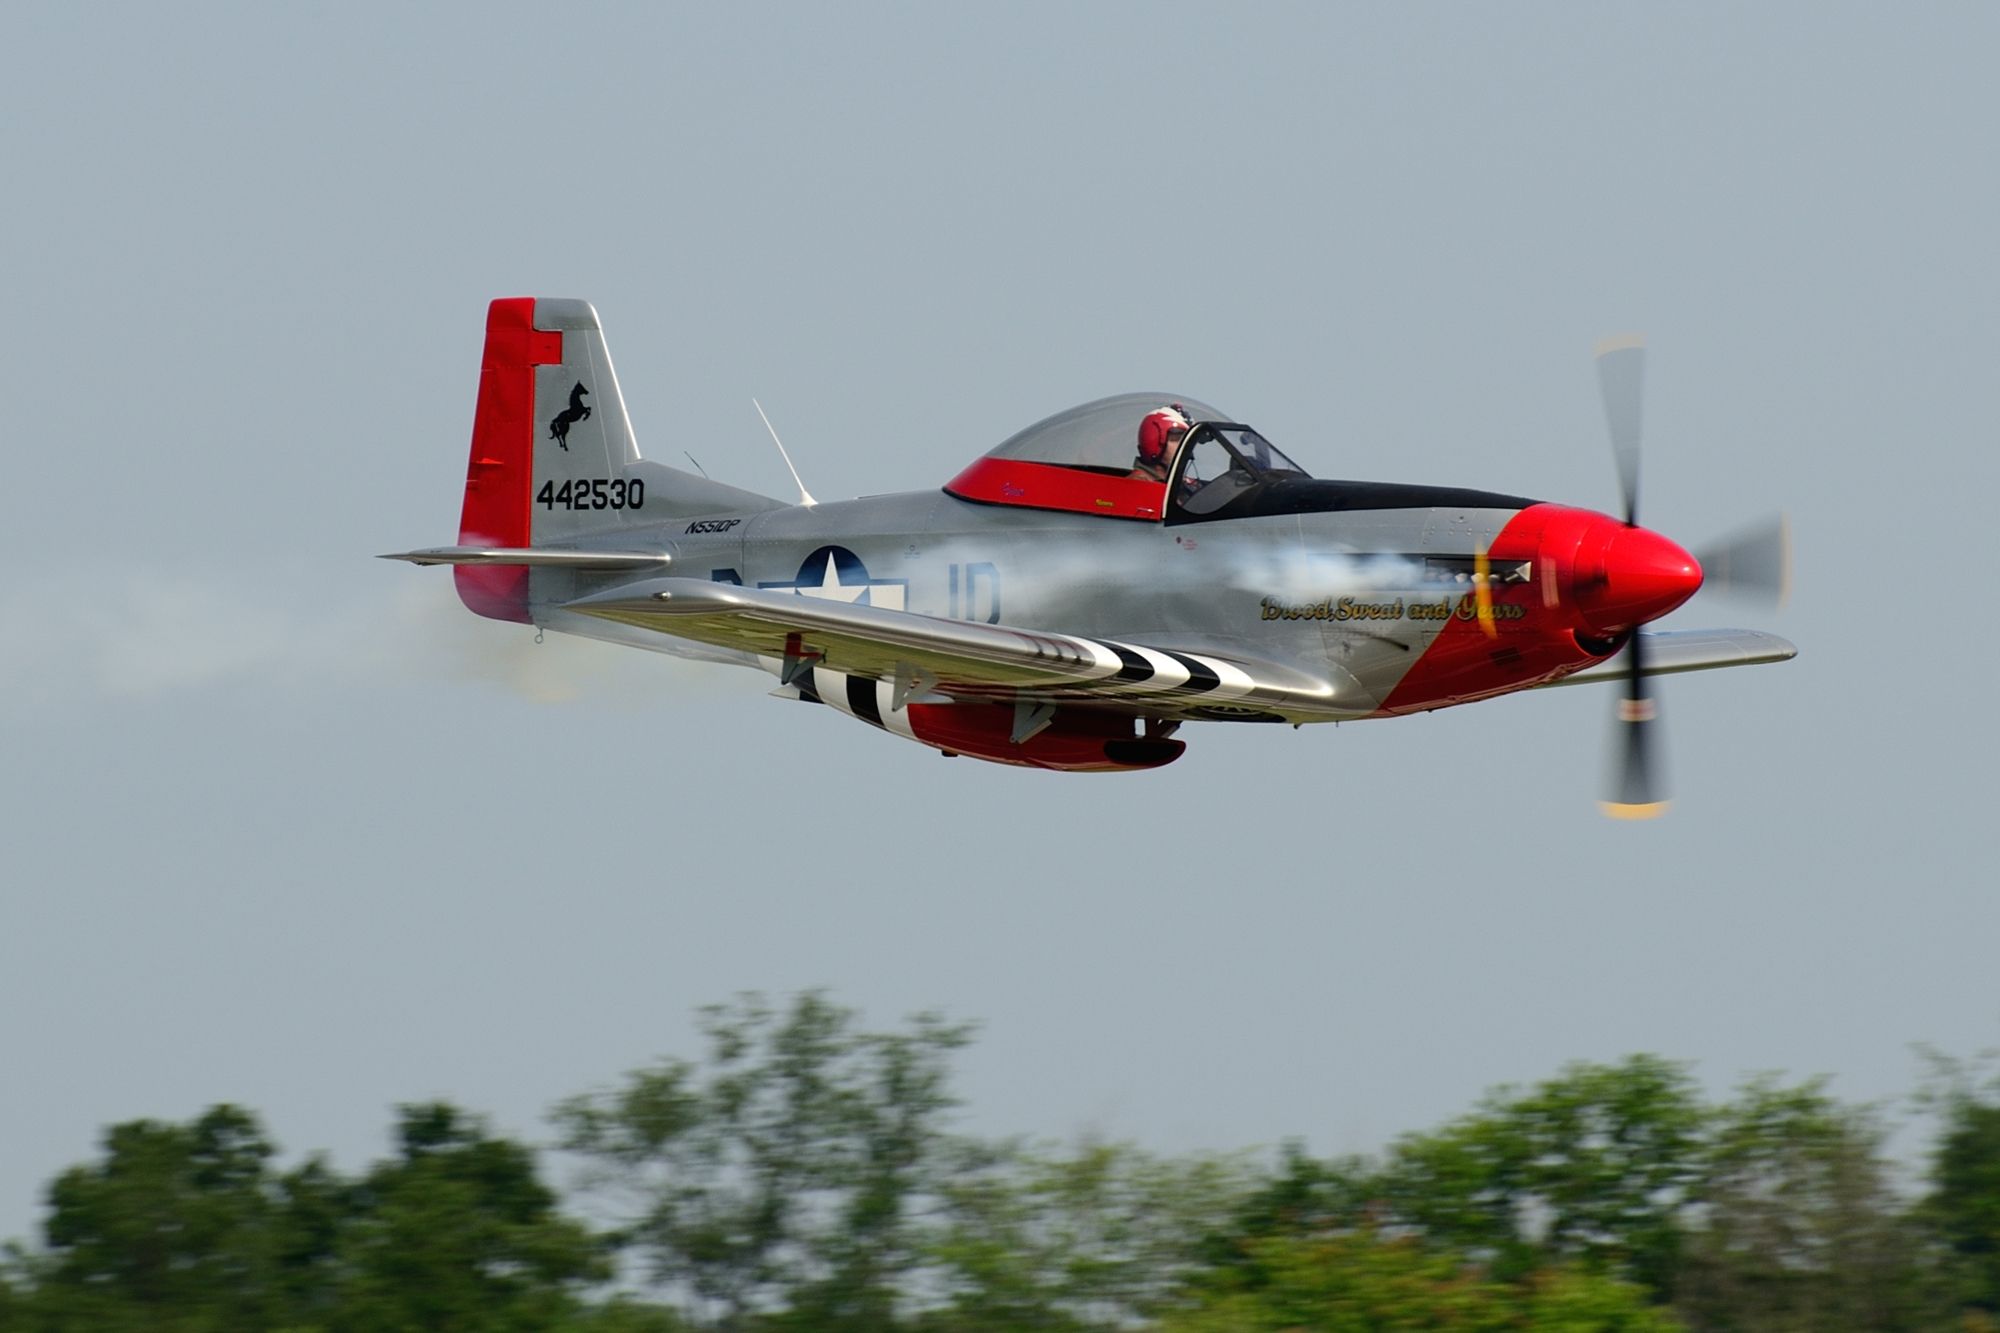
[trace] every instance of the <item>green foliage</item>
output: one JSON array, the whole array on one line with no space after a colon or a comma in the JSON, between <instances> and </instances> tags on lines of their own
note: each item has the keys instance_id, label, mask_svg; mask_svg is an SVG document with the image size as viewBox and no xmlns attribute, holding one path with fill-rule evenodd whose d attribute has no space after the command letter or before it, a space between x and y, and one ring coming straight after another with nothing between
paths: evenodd
<instances>
[{"instance_id":1,"label":"green foliage","mask_svg":"<svg viewBox=\"0 0 2000 1333\"><path fill-rule=\"evenodd\" d=\"M274 1150L249 1112L221 1104L186 1126L143 1120L115 1126L105 1134L103 1160L66 1171L49 1187L45 1253L33 1265L37 1292L30 1326L103 1330L152 1329L191 1332L281 1326L286 1320L274 1221L283 1203L266 1170Z\"/></svg>"},{"instance_id":2,"label":"green foliage","mask_svg":"<svg viewBox=\"0 0 2000 1333\"><path fill-rule=\"evenodd\" d=\"M398 1156L375 1166L360 1183L337 1252L344 1284L327 1324L332 1330L543 1330L573 1313L576 1286L607 1279L610 1267L583 1226L558 1215L554 1193L539 1181L529 1149L489 1134L479 1122L444 1104L432 1103L401 1108Z\"/></svg>"},{"instance_id":3,"label":"green foliage","mask_svg":"<svg viewBox=\"0 0 2000 1333\"><path fill-rule=\"evenodd\" d=\"M556 1333L688 1333L690 1326L676 1313L664 1307L641 1303L623 1295L576 1313L556 1328Z\"/></svg>"},{"instance_id":4,"label":"green foliage","mask_svg":"<svg viewBox=\"0 0 2000 1333\"><path fill-rule=\"evenodd\" d=\"M965 1148L948 1177L939 1181L935 1224L927 1248L926 1285L944 1294L944 1307L926 1314L922 1327L955 1330L1031 1328L1069 1330L1126 1328L1166 1306L1203 1263L1214 1236L1228 1227L1253 1181L1241 1159L1199 1156L1177 1159L1158 1158L1127 1145L1087 1143L1062 1151L1013 1144Z\"/></svg>"},{"instance_id":5,"label":"green foliage","mask_svg":"<svg viewBox=\"0 0 2000 1333\"><path fill-rule=\"evenodd\" d=\"M1243 1277L1202 1292L1192 1304L1160 1321L1161 1333L1445 1333L1511 1333L1529 1328L1547 1333L1670 1333L1680 1327L1668 1314L1651 1306L1642 1290L1612 1278L1566 1267L1532 1272L1513 1282L1497 1280L1460 1257L1441 1253L1411 1238L1388 1239L1371 1229L1325 1236L1274 1236L1251 1242L1253 1281Z\"/></svg>"},{"instance_id":6,"label":"green foliage","mask_svg":"<svg viewBox=\"0 0 2000 1333\"><path fill-rule=\"evenodd\" d=\"M1922 1209L1929 1229L1945 1248L1949 1284L1963 1303L1984 1317L1987 1327L2000 1327L2000 1077L1979 1078L1974 1068L1933 1055L1934 1071L1924 1099L1939 1115L1942 1123L1930 1175L1931 1190Z\"/></svg>"},{"instance_id":7,"label":"green foliage","mask_svg":"<svg viewBox=\"0 0 2000 1333\"><path fill-rule=\"evenodd\" d=\"M707 1062L668 1061L634 1074L615 1090L571 1100L556 1113L566 1147L593 1160L590 1185L624 1209L620 1236L659 1287L686 1295L695 1322L725 1328L887 1329L901 1324L932 1330L1122 1327L1164 1302L1238 1204L1248 1176L1241 1164L1214 1159L1165 1160L1119 1145L1088 1144L1066 1151L967 1142L948 1133L948 1057L968 1040L968 1030L919 1015L903 1033L865 1033L853 1013L809 992L779 1013L755 997L704 1011Z\"/></svg>"},{"instance_id":8,"label":"green foliage","mask_svg":"<svg viewBox=\"0 0 2000 1333\"><path fill-rule=\"evenodd\" d=\"M1943 1238L1950 1247L1965 1282L1966 1300L1980 1309L2000 1315L2000 1106L1967 1101L1953 1108L1942 1137L1935 1162L1931 1205Z\"/></svg>"},{"instance_id":9,"label":"green foliage","mask_svg":"<svg viewBox=\"0 0 2000 1333\"><path fill-rule=\"evenodd\" d=\"M1317 1238L1379 1225L1505 1282L1521 1283L1551 1271L1609 1275L1635 1284L1694 1328L1763 1333L1843 1329L1896 1330L1934 1327L1943 1315L1881 1152L1882 1131L1870 1113L1834 1102L1815 1081L1792 1087L1756 1079L1720 1106L1704 1104L1683 1069L1640 1055L1615 1065L1577 1065L1526 1092L1504 1090L1488 1096L1475 1111L1431 1133L1406 1137L1372 1170L1362 1163L1313 1164L1294 1155L1237 1230L1237 1254L1228 1264L1246 1281L1273 1280L1259 1270L1257 1239L1277 1234Z\"/></svg>"},{"instance_id":10,"label":"green foliage","mask_svg":"<svg viewBox=\"0 0 2000 1333\"><path fill-rule=\"evenodd\" d=\"M1812 1331L1930 1329L1945 1322L1925 1279L1918 1237L1907 1224L1880 1151L1883 1133L1873 1113L1833 1101L1818 1080L1787 1088L1760 1078L1712 1114L1687 1220L1682 1260L1675 1284L1675 1308L1692 1328L1808 1333Z\"/></svg>"},{"instance_id":11,"label":"green foliage","mask_svg":"<svg viewBox=\"0 0 2000 1333\"><path fill-rule=\"evenodd\" d=\"M222 1105L183 1125L141 1119L106 1130L100 1154L51 1183L42 1246L0 1250L0 1331L198 1333L249 1328L317 1333L535 1329L564 1333L835 1330L944 1333L1278 1330L1556 1330L1560 1333L1884 1333L1937 1329L2000 1333L2000 1083L1943 1060L1928 1097L1940 1125L1925 1198L1913 1208L1897 1194L1876 1113L1835 1101L1820 1082L1751 1081L1719 1104L1702 1100L1684 1068L1652 1057L1571 1066L1530 1089L1501 1089L1438 1130L1404 1137L1379 1159L1318 1160L1289 1144L1269 1171L1232 1156L1158 1157L1126 1144L979 1142L950 1133L949 1063L969 1031L923 1015L893 1033L865 1032L853 1013L810 991L778 1010L753 997L703 1011L704 1060L667 1060L557 1109L556 1121L598 1198L621 1208L622 1226L601 1236L565 1214L528 1149L443 1102L400 1107L390 1156L352 1177L313 1157L285 1172L253 1115ZM621 1253L671 1306L601 1293Z\"/></svg>"},{"instance_id":12,"label":"green foliage","mask_svg":"<svg viewBox=\"0 0 2000 1333\"><path fill-rule=\"evenodd\" d=\"M925 1188L947 1141L942 1121L954 1103L947 1090L947 1057L969 1040L969 1030L922 1014L902 1033L862 1033L852 1012L807 991L781 1014L754 996L703 1011L709 1067L672 1059L633 1074L616 1090L570 1100L555 1113L566 1147L597 1162L590 1181L601 1192L619 1196L628 1219L618 1238L642 1257L654 1282L688 1291L699 1314L738 1328L757 1315L783 1311L801 1327L879 1329L892 1324L905 1277L918 1260L911 1204Z\"/></svg>"},{"instance_id":13,"label":"green foliage","mask_svg":"<svg viewBox=\"0 0 2000 1333\"><path fill-rule=\"evenodd\" d=\"M1611 1066L1577 1064L1525 1094L1503 1091L1489 1096L1477 1111L1431 1134L1409 1136L1397 1144L1377 1184L1392 1215L1438 1243L1484 1258L1501 1277L1514 1277L1551 1262L1573 1262L1622 1274L1659 1290L1669 1282L1679 1238L1677 1212L1698 1172L1704 1112L1689 1076L1678 1066L1643 1054Z\"/></svg>"},{"instance_id":14,"label":"green foliage","mask_svg":"<svg viewBox=\"0 0 2000 1333\"><path fill-rule=\"evenodd\" d=\"M349 1182L315 1158L284 1176L270 1170L274 1150L252 1115L220 1105L187 1125L135 1120L107 1131L101 1160L65 1171L50 1188L43 1250L14 1258L15 1279L0 1300L7 1327L43 1331L203 1333L258 1329L319 1333L356 1331L550 1329L581 1312L576 1289L608 1275L608 1266L583 1226L558 1216L554 1195L536 1180L532 1155L447 1105L404 1107L399 1127L400 1155Z\"/></svg>"},{"instance_id":15,"label":"green foliage","mask_svg":"<svg viewBox=\"0 0 2000 1333\"><path fill-rule=\"evenodd\" d=\"M1381 1213L1377 1200L1384 1190L1375 1167L1360 1157L1326 1160L1311 1158L1296 1141L1282 1144L1276 1173L1254 1181L1234 1209L1229 1225L1210 1235L1204 1247L1205 1263L1219 1274L1256 1268L1247 1251L1253 1242L1272 1236L1322 1235L1370 1225Z\"/></svg>"}]
</instances>

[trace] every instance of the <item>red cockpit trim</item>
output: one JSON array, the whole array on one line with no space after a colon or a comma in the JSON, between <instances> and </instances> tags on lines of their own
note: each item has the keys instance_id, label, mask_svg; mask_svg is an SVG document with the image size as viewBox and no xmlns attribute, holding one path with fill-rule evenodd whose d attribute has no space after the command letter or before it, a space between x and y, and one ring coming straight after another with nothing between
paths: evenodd
<instances>
[{"instance_id":1,"label":"red cockpit trim","mask_svg":"<svg viewBox=\"0 0 2000 1333\"><path fill-rule=\"evenodd\" d=\"M975 461L943 487L948 494L971 501L1147 521L1160 520L1167 492L1163 483L1025 460L984 457Z\"/></svg>"}]
</instances>

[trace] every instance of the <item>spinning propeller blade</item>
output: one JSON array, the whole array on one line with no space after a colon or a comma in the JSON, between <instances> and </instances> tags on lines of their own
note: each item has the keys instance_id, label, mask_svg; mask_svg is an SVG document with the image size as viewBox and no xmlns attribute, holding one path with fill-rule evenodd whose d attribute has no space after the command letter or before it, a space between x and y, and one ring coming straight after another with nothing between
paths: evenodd
<instances>
[{"instance_id":1,"label":"spinning propeller blade","mask_svg":"<svg viewBox=\"0 0 2000 1333\"><path fill-rule=\"evenodd\" d=\"M1626 650L1630 672L1614 726L1609 795L1599 805L1607 816L1622 819L1651 819L1665 812L1669 804L1659 772L1659 740L1654 734L1659 712L1644 670L1645 639L1635 631Z\"/></svg>"},{"instance_id":2,"label":"spinning propeller blade","mask_svg":"<svg viewBox=\"0 0 2000 1333\"><path fill-rule=\"evenodd\" d=\"M1490 559L1488 551L1483 542L1475 545L1473 590L1477 621L1488 638L1497 637L1498 632L1493 611Z\"/></svg>"},{"instance_id":3,"label":"spinning propeller blade","mask_svg":"<svg viewBox=\"0 0 2000 1333\"><path fill-rule=\"evenodd\" d=\"M1614 724L1611 786L1609 796L1599 806L1611 818L1648 819L1664 813L1668 804L1658 769L1659 742L1653 733L1659 712L1644 670L1644 639L1635 627L1626 648L1629 673ZM1619 475L1625 522L1636 527L1643 430L1644 338L1638 335L1623 335L1601 340L1596 349L1596 361L1607 426Z\"/></svg>"},{"instance_id":4,"label":"spinning propeller blade","mask_svg":"<svg viewBox=\"0 0 2000 1333\"><path fill-rule=\"evenodd\" d=\"M1618 468L1625 521L1636 524L1641 454L1645 344L1641 335L1620 335L1601 340L1595 353L1608 430Z\"/></svg>"},{"instance_id":5,"label":"spinning propeller blade","mask_svg":"<svg viewBox=\"0 0 2000 1333\"><path fill-rule=\"evenodd\" d=\"M1782 606L1789 595L1792 562L1789 519L1780 513L1724 537L1695 553L1704 573L1704 588L1755 599L1773 606Z\"/></svg>"}]
</instances>

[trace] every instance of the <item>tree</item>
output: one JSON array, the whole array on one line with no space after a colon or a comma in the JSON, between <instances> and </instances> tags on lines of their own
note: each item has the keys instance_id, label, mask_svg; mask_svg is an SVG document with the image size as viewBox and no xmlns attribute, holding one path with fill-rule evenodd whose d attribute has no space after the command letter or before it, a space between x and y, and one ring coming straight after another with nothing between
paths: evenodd
<instances>
[{"instance_id":1,"label":"tree","mask_svg":"<svg viewBox=\"0 0 2000 1333\"><path fill-rule=\"evenodd\" d=\"M238 1107L220 1104L186 1126L139 1119L107 1130L102 1161L64 1171L49 1188L44 1253L29 1262L35 1279L34 1305L45 1326L107 1330L217 1330L282 1326L287 1320L272 1223L281 1205L267 1168L274 1150L253 1116Z\"/></svg>"},{"instance_id":2,"label":"tree","mask_svg":"<svg viewBox=\"0 0 2000 1333\"><path fill-rule=\"evenodd\" d=\"M1921 1206L1925 1222L1945 1251L1948 1281L1958 1301L1985 1322L1980 1327L2000 1328L2000 1078L1989 1074L1982 1082L1975 1067L1932 1054L1933 1071L1921 1100L1940 1116L1940 1130L1930 1165L1930 1192Z\"/></svg>"},{"instance_id":3,"label":"tree","mask_svg":"<svg viewBox=\"0 0 2000 1333\"><path fill-rule=\"evenodd\" d=\"M1607 1276L1567 1267L1536 1270L1513 1282L1501 1281L1461 1257L1440 1252L1411 1237L1396 1239L1365 1229L1322 1236L1271 1236L1251 1243L1254 1282L1237 1273L1230 1282L1197 1290L1191 1303L1160 1321L1159 1333L1508 1333L1527 1328L1542 1333L1671 1333L1680 1327L1667 1313L1652 1306L1641 1288Z\"/></svg>"},{"instance_id":4,"label":"tree","mask_svg":"<svg viewBox=\"0 0 2000 1333\"><path fill-rule=\"evenodd\" d=\"M539 1180L530 1150L489 1133L481 1122L444 1102L400 1107L397 1156L377 1164L353 1190L353 1213L339 1234L338 1251L343 1287L325 1322L334 1330L487 1331L549 1329L579 1315L578 1289L611 1276L601 1249L581 1224L558 1215L555 1194ZM301 1189L300 1198L322 1199Z\"/></svg>"},{"instance_id":5,"label":"tree","mask_svg":"<svg viewBox=\"0 0 2000 1333\"><path fill-rule=\"evenodd\" d=\"M1406 1137L1394 1147L1377 1183L1388 1218L1454 1250L1479 1257L1503 1280L1557 1262L1574 1262L1626 1276L1661 1293L1670 1289L1680 1235L1678 1211L1698 1170L1705 1112L1683 1067L1642 1054L1615 1065L1575 1064L1523 1095L1507 1090L1488 1095L1478 1110L1436 1132Z\"/></svg>"},{"instance_id":6,"label":"tree","mask_svg":"<svg viewBox=\"0 0 2000 1333\"><path fill-rule=\"evenodd\" d=\"M1772 1333L1828 1333L1933 1329L1945 1320L1926 1283L1920 1248L1880 1151L1884 1132L1872 1112L1835 1102L1818 1079L1788 1087L1765 1078L1753 1080L1714 1112L1686 1214L1686 1234L1673 1305L1692 1329Z\"/></svg>"},{"instance_id":7,"label":"tree","mask_svg":"<svg viewBox=\"0 0 2000 1333\"><path fill-rule=\"evenodd\" d=\"M1229 1263L1235 1243L1276 1235L1323 1234L1330 1231L1355 1229L1378 1219L1378 1197L1384 1190L1377 1168L1359 1155L1325 1161L1311 1157L1297 1140L1281 1145L1278 1172L1259 1181L1243 1198L1227 1236L1215 1238L1224 1246L1213 1253L1216 1263Z\"/></svg>"},{"instance_id":8,"label":"tree","mask_svg":"<svg viewBox=\"0 0 2000 1333\"><path fill-rule=\"evenodd\" d=\"M912 1209L948 1141L943 1119L953 1107L945 1058L969 1040L969 1029L921 1014L901 1033L863 1033L853 1012L807 991L781 1015L755 996L703 1010L708 1067L673 1058L628 1076L620 1088L567 1101L555 1114L567 1148L593 1160L585 1181L600 1193L617 1195L626 1219L618 1239L642 1258L652 1281L685 1294L696 1320L739 1329L757 1315L786 1311L792 1322L819 1329L888 1327L919 1252Z\"/></svg>"},{"instance_id":9,"label":"tree","mask_svg":"<svg viewBox=\"0 0 2000 1333\"><path fill-rule=\"evenodd\" d=\"M1289 1144L1269 1172L1238 1156L1158 1157L1127 1144L983 1142L950 1134L949 1060L969 1031L924 1014L894 1033L866 1032L852 1013L809 991L777 1010L753 996L703 1011L704 1061L666 1060L559 1108L555 1119L594 1187L624 1204L619 1231L600 1237L562 1213L530 1150L445 1102L400 1107L391 1156L350 1177L316 1156L280 1174L273 1146L249 1112L222 1105L185 1124L139 1120L108 1129L99 1159L68 1169L51 1185L43 1246L0 1250L0 1328L28 1333L196 1333L252 1327L306 1333L548 1329L558 1333L851 1330L945 1333L1275 1330L1556 1330L1560 1333L1800 1333L2000 1328L2000 1081L1979 1086L1948 1061L1928 1197L1913 1212L1896 1193L1876 1112L1835 1102L1822 1083L1754 1079L1721 1104L1702 1102L1683 1068L1651 1057L1573 1066L1529 1090L1497 1090L1440 1130L1403 1137L1382 1159L1316 1160ZM585 1295L612 1276L619 1251L683 1308Z\"/></svg>"},{"instance_id":10,"label":"tree","mask_svg":"<svg viewBox=\"0 0 2000 1333\"><path fill-rule=\"evenodd\" d=\"M678 1314L665 1307L636 1301L628 1296L620 1295L579 1311L568 1320L554 1329L552 1333L688 1333L689 1326Z\"/></svg>"},{"instance_id":11,"label":"tree","mask_svg":"<svg viewBox=\"0 0 2000 1333\"><path fill-rule=\"evenodd\" d=\"M1028 1328L1062 1330L1125 1329L1169 1306L1189 1277L1210 1260L1213 1238L1229 1226L1251 1184L1240 1158L1203 1156L1163 1159L1128 1145L1085 1142L1067 1150L1035 1149L1016 1144L966 1145L956 1166L939 1181L935 1224L927 1246L926 1286L942 1293L942 1305L924 1312L920 1327L958 1332Z\"/></svg>"},{"instance_id":12,"label":"tree","mask_svg":"<svg viewBox=\"0 0 2000 1333\"><path fill-rule=\"evenodd\" d=\"M1438 1131L1402 1138L1378 1170L1360 1163L1312 1164L1294 1159L1237 1230L1239 1278L1255 1288L1259 1236L1322 1238L1375 1227L1506 1282L1539 1281L1546 1272L1602 1273L1636 1283L1694 1328L1769 1333L1799 1330L1929 1328L1939 1319L1920 1251L1881 1155L1882 1132L1873 1114L1832 1101L1818 1081L1792 1086L1755 1079L1724 1104L1705 1105L1680 1067L1641 1055L1612 1066L1576 1065L1526 1092L1502 1090Z\"/></svg>"},{"instance_id":13,"label":"tree","mask_svg":"<svg viewBox=\"0 0 2000 1333\"><path fill-rule=\"evenodd\" d=\"M11 1255L0 1278L0 1326L48 1333L232 1333L246 1328L338 1333L348 1330L554 1329L598 1313L623 1319L594 1326L610 1333L656 1333L667 1326L634 1307L585 1312L578 1290L609 1275L609 1266L585 1228L555 1213L555 1196L536 1179L532 1154L447 1105L403 1108L399 1157L380 1163L359 1181L344 1178L316 1157L281 1176L270 1167L275 1150L252 1115L238 1108L219 1105L185 1126L142 1119L108 1129L101 1160L66 1170L51 1186L41 1252Z\"/></svg>"},{"instance_id":14,"label":"tree","mask_svg":"<svg viewBox=\"0 0 2000 1333\"><path fill-rule=\"evenodd\" d=\"M33 1265L17 1244L10 1242L0 1250L0 1330L28 1329L35 1315L36 1284Z\"/></svg>"}]
</instances>

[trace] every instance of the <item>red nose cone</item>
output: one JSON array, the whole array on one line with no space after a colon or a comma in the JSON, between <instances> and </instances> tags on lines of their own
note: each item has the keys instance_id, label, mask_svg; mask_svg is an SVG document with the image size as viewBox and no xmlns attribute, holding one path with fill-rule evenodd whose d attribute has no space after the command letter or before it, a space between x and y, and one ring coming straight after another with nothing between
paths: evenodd
<instances>
[{"instance_id":1,"label":"red nose cone","mask_svg":"<svg viewBox=\"0 0 2000 1333\"><path fill-rule=\"evenodd\" d=\"M1602 632L1618 632L1656 619L1679 607L1699 589L1704 578L1698 562L1677 544L1647 528L1620 526L1604 550L1601 581L1593 580L1593 586L1579 591L1587 619Z\"/></svg>"}]
</instances>

